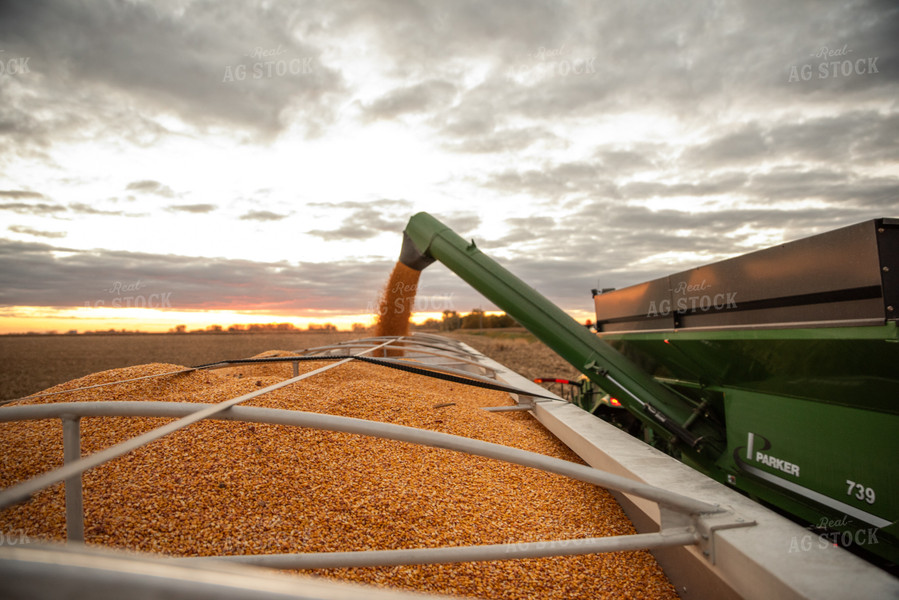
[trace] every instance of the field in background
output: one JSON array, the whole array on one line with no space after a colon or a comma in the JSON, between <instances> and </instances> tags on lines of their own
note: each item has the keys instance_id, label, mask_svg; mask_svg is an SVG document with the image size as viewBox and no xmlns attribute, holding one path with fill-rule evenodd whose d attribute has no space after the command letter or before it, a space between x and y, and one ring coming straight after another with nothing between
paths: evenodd
<instances>
[{"instance_id":1,"label":"field in background","mask_svg":"<svg viewBox=\"0 0 899 600\"><path fill-rule=\"evenodd\" d=\"M329 332L320 333L149 334L0 336L0 400L15 398L37 392L57 384L104 370L157 362L186 366L195 366L225 359L250 357L268 350L294 350L329 344L366 336L356 333Z\"/></svg>"},{"instance_id":2,"label":"field in background","mask_svg":"<svg viewBox=\"0 0 899 600\"><path fill-rule=\"evenodd\" d=\"M155 362L169 363L182 366L194 366L224 359L249 357L270 350L297 350L367 336L359 333L332 332L328 333L188 334L130 334L73 336L0 336L0 400L16 398L44 390L54 385L100 371ZM505 330L457 331L445 335L459 340L529 378L552 376L576 378L577 374L574 369L525 330Z\"/></svg>"}]
</instances>

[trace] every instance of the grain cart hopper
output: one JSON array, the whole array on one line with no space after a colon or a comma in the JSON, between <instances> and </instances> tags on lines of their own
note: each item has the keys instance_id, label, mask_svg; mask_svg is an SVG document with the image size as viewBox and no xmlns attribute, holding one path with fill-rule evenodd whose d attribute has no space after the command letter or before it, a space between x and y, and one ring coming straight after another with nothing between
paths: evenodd
<instances>
[{"instance_id":1,"label":"grain cart hopper","mask_svg":"<svg viewBox=\"0 0 899 600\"><path fill-rule=\"evenodd\" d=\"M701 472L809 526L827 530L835 543L877 555L878 562L899 563L899 480L894 475L899 446L899 219L877 219L607 293L595 293L596 335L428 213L413 215L405 230L400 262L419 270L438 259L589 378L586 394L604 393L616 398L624 410L601 409L610 420ZM583 406L598 404L586 397Z\"/></svg>"}]
</instances>

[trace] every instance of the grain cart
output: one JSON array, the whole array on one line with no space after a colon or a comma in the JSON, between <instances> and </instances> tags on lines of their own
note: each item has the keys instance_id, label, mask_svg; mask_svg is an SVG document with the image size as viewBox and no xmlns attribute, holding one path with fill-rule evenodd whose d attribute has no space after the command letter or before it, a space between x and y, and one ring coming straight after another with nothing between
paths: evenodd
<instances>
[{"instance_id":1,"label":"grain cart","mask_svg":"<svg viewBox=\"0 0 899 600\"><path fill-rule=\"evenodd\" d=\"M833 543L854 548L886 564L899 562L899 478L895 478L899 442L899 219L876 219L617 290L594 294L597 333L593 333L428 213L413 215L405 230L400 262L419 271L438 259L589 378L582 405L600 409L599 414L705 474L829 536ZM609 394L625 410L611 410L607 403L595 403L596 394Z\"/></svg>"}]
</instances>

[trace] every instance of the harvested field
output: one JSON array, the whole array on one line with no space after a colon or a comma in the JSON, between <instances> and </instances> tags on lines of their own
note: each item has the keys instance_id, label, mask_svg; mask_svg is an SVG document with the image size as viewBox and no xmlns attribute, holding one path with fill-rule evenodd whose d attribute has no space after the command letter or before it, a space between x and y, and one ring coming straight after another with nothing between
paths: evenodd
<instances>
[{"instance_id":1,"label":"harvested field","mask_svg":"<svg viewBox=\"0 0 899 600\"><path fill-rule=\"evenodd\" d=\"M344 434L272 425L202 421L84 474L85 535L87 543L184 556L384 549L537 541L633 533L633 528L609 494L593 486L540 471L440 449ZM507 395L360 363L350 363L252 400L246 405L302 410L369 419L450 433L490 441L579 462L577 457L525 413L487 413L478 407L512 403ZM386 586L483 598L676 598L674 590L649 552L622 552L602 555L457 564L313 571L316 575ZM289 378L291 365L254 365L169 376L24 401L28 403L103 400L160 400L216 403ZM5 451L0 459L0 483L4 488L62 463L61 425L55 420L0 424ZM0 530L24 530L28 537L60 540L64 538L63 485L59 484L36 495L32 501L0 512ZM82 421L83 453L92 453L166 422L161 419L95 418ZM53 389L79 387L179 369L178 365L158 363L98 373ZM300 363L301 372L323 366L323 362Z\"/></svg>"},{"instance_id":2,"label":"harvested field","mask_svg":"<svg viewBox=\"0 0 899 600\"><path fill-rule=\"evenodd\" d=\"M302 333L153 334L0 336L0 401L24 396L76 378L110 369L161 362L192 366L209 363L225 359L249 357L272 349L294 350L335 343L365 336L360 334L338 332L328 333Z\"/></svg>"},{"instance_id":3,"label":"harvested field","mask_svg":"<svg viewBox=\"0 0 899 600\"><path fill-rule=\"evenodd\" d=\"M153 334L0 336L0 401L22 397L86 375L110 369L160 362L192 366L224 359L249 357L274 348L293 350L335 343L365 336L357 333L338 332L334 333L291 333ZM530 379L541 376L577 377L577 371L533 336L523 331L486 330L474 333L458 331L441 334L461 341Z\"/></svg>"}]
</instances>

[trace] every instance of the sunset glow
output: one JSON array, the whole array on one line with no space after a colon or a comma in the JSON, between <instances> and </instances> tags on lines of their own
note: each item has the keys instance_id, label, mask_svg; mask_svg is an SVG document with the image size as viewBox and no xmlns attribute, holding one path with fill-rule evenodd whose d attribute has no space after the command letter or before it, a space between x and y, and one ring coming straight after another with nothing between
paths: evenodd
<instances>
[{"instance_id":1,"label":"sunset glow","mask_svg":"<svg viewBox=\"0 0 899 600\"><path fill-rule=\"evenodd\" d=\"M0 332L193 329L259 322L284 322L295 326L371 324L378 295L399 254L405 222L420 210L432 214L580 321L592 313L591 288L620 288L751 251L879 217L895 217L899 192L896 13L875 2L827 2L814 9L802 3L712 2L561 2L497 3L420 2L320 3L174 0L76 3L54 1L0 3ZM435 264L421 276L419 321L447 310L498 309L447 268ZM846 56L850 70L824 63Z\"/></svg>"},{"instance_id":2,"label":"sunset glow","mask_svg":"<svg viewBox=\"0 0 899 600\"><path fill-rule=\"evenodd\" d=\"M371 328L375 321L375 314L318 314L302 317L272 314L261 311L189 311L113 308L80 308L55 310L30 307L8 307L0 317L0 334L46 333L51 332L62 334L75 331L79 333L115 330L139 331L150 333L161 333L173 331L178 325L185 325L188 331L205 329L217 325L226 330L230 325L275 324L288 323L301 330L333 325L340 331L351 331L356 324ZM430 319L441 320L442 312L413 312L411 321L419 325ZM573 311L572 316L582 322L593 314L585 311ZM501 315L501 311L485 311L485 315Z\"/></svg>"}]
</instances>

